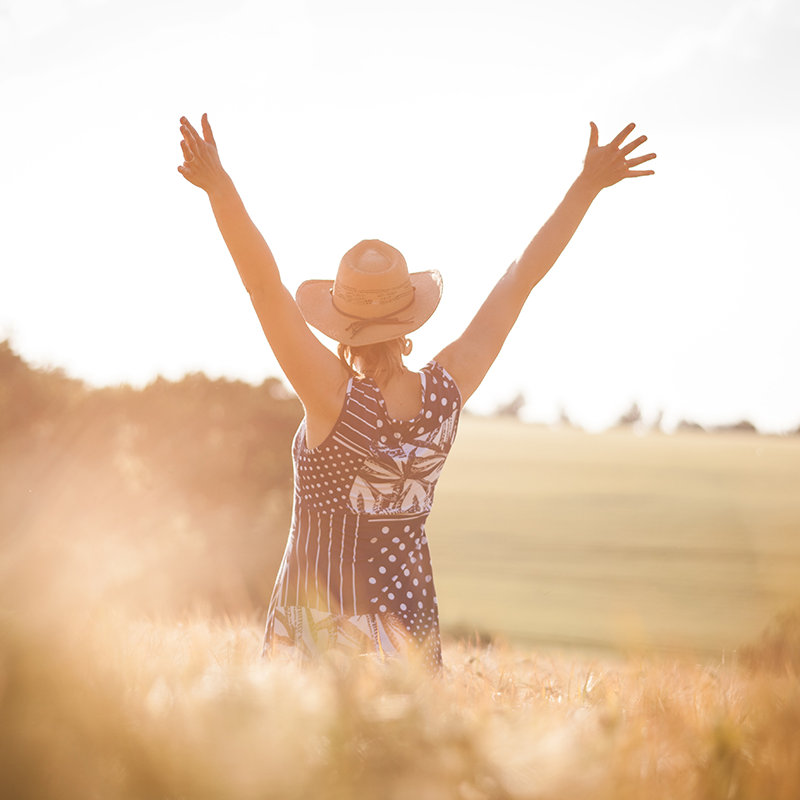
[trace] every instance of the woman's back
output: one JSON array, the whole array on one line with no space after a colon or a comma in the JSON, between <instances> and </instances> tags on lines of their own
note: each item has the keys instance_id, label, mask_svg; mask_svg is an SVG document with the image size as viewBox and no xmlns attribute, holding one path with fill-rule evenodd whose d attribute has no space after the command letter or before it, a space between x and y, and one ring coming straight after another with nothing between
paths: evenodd
<instances>
[{"instance_id":1,"label":"woman's back","mask_svg":"<svg viewBox=\"0 0 800 800\"><path fill-rule=\"evenodd\" d=\"M373 381L378 388L390 417L396 420L411 420L417 417L420 411L422 402L422 373L413 372L406 369L398 369L388 380L382 379ZM318 420L307 414L306 425L306 443L310 449L316 448L329 434L333 426L329 423L325 425L325 420Z\"/></svg>"},{"instance_id":2,"label":"woman's back","mask_svg":"<svg viewBox=\"0 0 800 800\"><path fill-rule=\"evenodd\" d=\"M383 398L388 415L395 420L411 420L418 416L422 405L422 382L424 378L423 374L404 369L399 371L388 381L375 381Z\"/></svg>"}]
</instances>

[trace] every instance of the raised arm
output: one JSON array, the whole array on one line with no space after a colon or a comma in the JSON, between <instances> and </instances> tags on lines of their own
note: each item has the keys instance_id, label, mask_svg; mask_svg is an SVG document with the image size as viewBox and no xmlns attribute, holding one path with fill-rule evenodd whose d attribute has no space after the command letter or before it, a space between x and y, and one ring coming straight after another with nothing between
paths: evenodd
<instances>
[{"instance_id":1,"label":"raised arm","mask_svg":"<svg viewBox=\"0 0 800 800\"><path fill-rule=\"evenodd\" d=\"M635 170L637 166L656 157L653 153L632 158L627 157L647 140L644 135L624 144L634 128L633 124L628 125L608 145L598 146L598 129L592 122L590 140L583 169L552 216L539 231L521 255L509 268L491 292L466 330L456 341L445 347L436 358L453 376L465 402L479 386L498 354L531 291L552 267L572 237L593 201L601 190L627 178L654 174L652 170Z\"/></svg>"},{"instance_id":2,"label":"raised arm","mask_svg":"<svg viewBox=\"0 0 800 800\"><path fill-rule=\"evenodd\" d=\"M277 265L265 240L250 218L232 181L221 165L215 140L205 113L202 118L202 137L185 117L181 117L182 148L185 161L177 170L190 182L207 192L218 226L250 298L269 343L282 369L310 415L335 422L342 405L347 374L339 359L312 334L291 294L282 283Z\"/></svg>"}]
</instances>

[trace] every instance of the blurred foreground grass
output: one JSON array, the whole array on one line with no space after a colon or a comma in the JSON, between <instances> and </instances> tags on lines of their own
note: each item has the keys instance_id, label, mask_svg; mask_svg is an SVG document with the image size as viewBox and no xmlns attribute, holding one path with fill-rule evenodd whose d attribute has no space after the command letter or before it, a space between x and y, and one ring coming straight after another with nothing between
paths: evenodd
<instances>
[{"instance_id":1,"label":"blurred foreground grass","mask_svg":"<svg viewBox=\"0 0 800 800\"><path fill-rule=\"evenodd\" d=\"M179 624L110 615L46 627L7 613L0 620L0 792L6 800L110 798L265 800L269 798L475 800L526 798L647 798L796 800L800 792L800 614L780 618L758 643L723 663L650 656L611 661L542 656L524 650L449 643L445 649L446 675L441 681L426 680L396 665L332 660L302 673L288 664L262 662L258 656L262 622L216 622L200 617Z\"/></svg>"}]
</instances>

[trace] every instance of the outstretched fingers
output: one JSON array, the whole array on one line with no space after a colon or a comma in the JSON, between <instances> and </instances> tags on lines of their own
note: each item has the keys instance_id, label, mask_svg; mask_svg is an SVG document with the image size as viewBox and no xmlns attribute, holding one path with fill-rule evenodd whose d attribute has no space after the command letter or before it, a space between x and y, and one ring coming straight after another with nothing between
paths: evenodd
<instances>
[{"instance_id":1,"label":"outstretched fingers","mask_svg":"<svg viewBox=\"0 0 800 800\"><path fill-rule=\"evenodd\" d=\"M196 130L185 116L180 119L182 132L185 129L189 134L189 135L194 142L197 142L201 140L201 138Z\"/></svg>"},{"instance_id":2,"label":"outstretched fingers","mask_svg":"<svg viewBox=\"0 0 800 800\"><path fill-rule=\"evenodd\" d=\"M196 130L191 124L186 117L181 117L181 129L186 145L183 149L186 154L186 146L194 158L202 158L202 149L205 143ZM192 159L187 158L186 161L191 161Z\"/></svg>"},{"instance_id":3,"label":"outstretched fingers","mask_svg":"<svg viewBox=\"0 0 800 800\"><path fill-rule=\"evenodd\" d=\"M653 170L636 170L632 168L656 158L656 154L652 153L627 159L627 155L631 153L647 141L647 137L643 135L636 138L623 146L621 146L624 139L633 129L634 125L630 124L613 140L611 144L619 148L619 153L623 159L623 165L626 171L624 177L637 177L653 175L655 174Z\"/></svg>"},{"instance_id":4,"label":"outstretched fingers","mask_svg":"<svg viewBox=\"0 0 800 800\"><path fill-rule=\"evenodd\" d=\"M645 142L647 141L647 136L642 135L620 148L620 153L624 156L626 156L634 150L641 146Z\"/></svg>"},{"instance_id":5,"label":"outstretched fingers","mask_svg":"<svg viewBox=\"0 0 800 800\"><path fill-rule=\"evenodd\" d=\"M655 174L654 170L630 170L625 177L633 177L650 176Z\"/></svg>"},{"instance_id":6,"label":"outstretched fingers","mask_svg":"<svg viewBox=\"0 0 800 800\"><path fill-rule=\"evenodd\" d=\"M619 148L620 146L631 132L635 129L635 123L631 123L621 130L614 138L610 143L610 146Z\"/></svg>"},{"instance_id":7,"label":"outstretched fingers","mask_svg":"<svg viewBox=\"0 0 800 800\"><path fill-rule=\"evenodd\" d=\"M195 185L199 185L199 176L196 167L202 166L202 149L203 143L196 131L186 117L180 117L181 124L180 129L183 138L180 143L181 148L184 160L183 164L177 168L179 173L187 180Z\"/></svg>"},{"instance_id":8,"label":"outstretched fingers","mask_svg":"<svg viewBox=\"0 0 800 800\"><path fill-rule=\"evenodd\" d=\"M626 160L625 165L629 169L656 158L656 153L651 153L646 155Z\"/></svg>"}]
</instances>

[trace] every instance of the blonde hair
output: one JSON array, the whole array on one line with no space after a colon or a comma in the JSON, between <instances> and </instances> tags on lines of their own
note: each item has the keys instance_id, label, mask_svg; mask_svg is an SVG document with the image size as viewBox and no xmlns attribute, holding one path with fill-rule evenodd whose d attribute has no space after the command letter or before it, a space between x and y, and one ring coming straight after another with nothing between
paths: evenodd
<instances>
[{"instance_id":1,"label":"blonde hair","mask_svg":"<svg viewBox=\"0 0 800 800\"><path fill-rule=\"evenodd\" d=\"M339 342L338 349L338 355L350 374L357 379L370 378L381 384L387 381L399 370L402 361L402 356L411 353L411 341L404 336L400 336L389 340L377 343L365 345L350 345Z\"/></svg>"}]
</instances>

